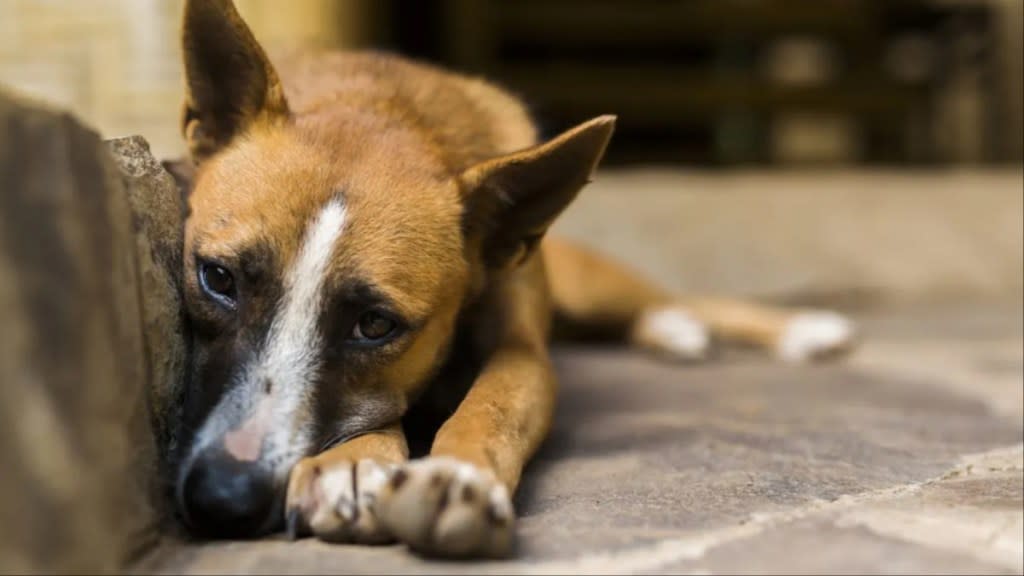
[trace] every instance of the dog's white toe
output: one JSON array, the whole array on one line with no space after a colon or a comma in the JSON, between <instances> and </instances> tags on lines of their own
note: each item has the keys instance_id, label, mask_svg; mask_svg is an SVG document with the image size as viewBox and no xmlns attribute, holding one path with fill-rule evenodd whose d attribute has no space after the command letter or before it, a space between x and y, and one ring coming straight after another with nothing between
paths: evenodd
<instances>
[{"instance_id":1,"label":"dog's white toe","mask_svg":"<svg viewBox=\"0 0 1024 576\"><path fill-rule=\"evenodd\" d=\"M682 308L673 307L653 309L647 312L640 318L634 338L641 344L686 360L698 360L707 357L710 345L710 336L707 327Z\"/></svg>"},{"instance_id":2,"label":"dog's white toe","mask_svg":"<svg viewBox=\"0 0 1024 576\"><path fill-rule=\"evenodd\" d=\"M371 544L391 542L393 538L378 522L375 509L377 495L387 482L395 465L379 463L366 458L357 462L345 461L322 464L314 458L302 460L291 473L286 506L287 529L295 537L309 533L322 540L334 542L350 542Z\"/></svg>"},{"instance_id":3,"label":"dog's white toe","mask_svg":"<svg viewBox=\"0 0 1024 576\"><path fill-rule=\"evenodd\" d=\"M470 464L446 457L430 457L409 462L395 472L381 493L378 508L381 520L395 536L416 551L429 556L454 557L502 557L508 554L513 544L515 517L508 489L494 477Z\"/></svg>"},{"instance_id":4,"label":"dog's white toe","mask_svg":"<svg viewBox=\"0 0 1024 576\"><path fill-rule=\"evenodd\" d=\"M812 311L798 314L788 321L777 345L777 353L780 358L789 362L804 362L821 358L844 352L852 346L855 335L854 325L849 319L837 313L826 311Z\"/></svg>"}]
</instances>

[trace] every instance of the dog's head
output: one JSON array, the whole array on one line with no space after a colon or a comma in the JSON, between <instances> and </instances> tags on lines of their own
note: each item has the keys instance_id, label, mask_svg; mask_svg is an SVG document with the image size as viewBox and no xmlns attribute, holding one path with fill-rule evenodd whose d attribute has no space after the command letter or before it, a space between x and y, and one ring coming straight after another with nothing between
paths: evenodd
<instances>
[{"instance_id":1,"label":"dog's head","mask_svg":"<svg viewBox=\"0 0 1024 576\"><path fill-rule=\"evenodd\" d=\"M186 445L178 479L178 502L187 519L197 528L228 534L263 533L283 523L282 502L289 471L298 460L343 439L398 422L414 394L443 360L459 314L490 272L518 264L587 181L610 137L613 118L597 118L541 145L487 161L454 174L424 135L369 114L332 112L293 115L274 69L229 0L190 0L185 7L184 48L187 94L183 129L197 167L186 228L184 281L186 309L194 331L194 371L185 404Z\"/></svg>"}]
</instances>

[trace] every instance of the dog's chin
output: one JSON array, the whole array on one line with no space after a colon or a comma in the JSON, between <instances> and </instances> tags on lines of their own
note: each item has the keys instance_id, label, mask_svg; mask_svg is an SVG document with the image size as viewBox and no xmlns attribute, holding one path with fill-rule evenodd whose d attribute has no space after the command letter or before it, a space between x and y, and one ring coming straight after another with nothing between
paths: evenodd
<instances>
[{"instance_id":1,"label":"dog's chin","mask_svg":"<svg viewBox=\"0 0 1024 576\"><path fill-rule=\"evenodd\" d=\"M285 497L283 491L275 501L272 513L261 523L235 522L226 522L213 518L207 518L199 522L189 518L181 506L176 506L176 515L191 537L202 540L249 540L262 538L283 531L285 527L284 506Z\"/></svg>"}]
</instances>

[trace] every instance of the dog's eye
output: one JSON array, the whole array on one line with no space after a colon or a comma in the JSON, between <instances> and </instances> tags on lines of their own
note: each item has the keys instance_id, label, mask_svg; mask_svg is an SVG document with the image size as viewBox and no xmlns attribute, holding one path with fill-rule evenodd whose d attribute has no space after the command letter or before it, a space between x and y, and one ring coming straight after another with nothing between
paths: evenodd
<instances>
[{"instance_id":1,"label":"dog's eye","mask_svg":"<svg viewBox=\"0 0 1024 576\"><path fill-rule=\"evenodd\" d=\"M392 318L378 311L367 311L360 315L351 332L350 340L364 344L379 344L390 337L394 335L398 328L398 323Z\"/></svg>"},{"instance_id":2,"label":"dog's eye","mask_svg":"<svg viewBox=\"0 0 1024 576\"><path fill-rule=\"evenodd\" d=\"M199 276L200 283L204 291L216 300L225 305L233 308L236 297L236 290L234 278L230 271L220 265L209 263L204 263L200 265Z\"/></svg>"}]
</instances>

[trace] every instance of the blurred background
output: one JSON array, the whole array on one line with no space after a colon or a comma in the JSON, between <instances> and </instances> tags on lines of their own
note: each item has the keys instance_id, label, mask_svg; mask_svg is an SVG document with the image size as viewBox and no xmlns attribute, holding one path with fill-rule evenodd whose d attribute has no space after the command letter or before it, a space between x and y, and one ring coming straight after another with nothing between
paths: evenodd
<instances>
[{"instance_id":1,"label":"blurred background","mask_svg":"<svg viewBox=\"0 0 1024 576\"><path fill-rule=\"evenodd\" d=\"M627 261L675 290L860 303L881 296L915 301L928 297L1010 296L1019 302L1022 285L1022 28L1023 0L272 0L236 0L239 10L267 49L307 46L344 49L374 48L392 51L494 79L519 94L530 105L547 136L600 113L617 113L620 120L600 176L556 224L556 230ZM183 94L179 48L181 0L0 0L0 83L73 110L108 138L141 133L161 159L182 154L178 117Z\"/></svg>"},{"instance_id":2,"label":"blurred background","mask_svg":"<svg viewBox=\"0 0 1024 576\"><path fill-rule=\"evenodd\" d=\"M1018 0L289 0L236 0L240 10L263 42L271 47L304 44L336 48L381 48L489 76L524 95L549 134L596 113L616 112L621 118L608 164L656 163L726 167L738 166L1020 164L1022 156L1022 2ZM0 0L0 82L71 108L109 135L144 133L160 156L180 151L176 124L181 92L177 31L181 0Z\"/></svg>"}]
</instances>

